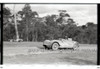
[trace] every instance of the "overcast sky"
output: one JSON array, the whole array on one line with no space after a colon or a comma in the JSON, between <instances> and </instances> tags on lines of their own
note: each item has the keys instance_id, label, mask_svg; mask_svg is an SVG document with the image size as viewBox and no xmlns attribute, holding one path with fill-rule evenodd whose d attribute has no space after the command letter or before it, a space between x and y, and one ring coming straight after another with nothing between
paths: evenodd
<instances>
[{"instance_id":1,"label":"overcast sky","mask_svg":"<svg viewBox=\"0 0 100 69\"><path fill-rule=\"evenodd\" d=\"M59 14L58 10L67 10L67 14L68 12L71 17L72 19L73 17L74 21L80 25L83 25L87 23L88 22L95 22L93 23L97 24L97 5L95 4L30 4L31 8L33 11L37 11L37 13L38 13L40 17L47 16L45 15ZM15 10L16 10L17 13L19 10L23 10L21 9L23 8L25 4L16 4ZM11 9L12 10L13 10L13 6L15 5L11 4L6 4L5 6Z\"/></svg>"}]
</instances>

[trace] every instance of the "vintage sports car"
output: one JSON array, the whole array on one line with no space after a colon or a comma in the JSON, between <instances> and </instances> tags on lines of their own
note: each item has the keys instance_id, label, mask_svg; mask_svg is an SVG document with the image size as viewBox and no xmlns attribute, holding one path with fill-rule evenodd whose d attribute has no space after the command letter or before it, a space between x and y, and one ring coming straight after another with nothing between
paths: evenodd
<instances>
[{"instance_id":1,"label":"vintage sports car","mask_svg":"<svg viewBox=\"0 0 100 69\"><path fill-rule=\"evenodd\" d=\"M58 50L60 48L68 48L75 49L79 47L79 43L75 41L74 41L70 38L66 39L62 39L56 40L45 40L43 43L43 45L45 48L46 49Z\"/></svg>"}]
</instances>

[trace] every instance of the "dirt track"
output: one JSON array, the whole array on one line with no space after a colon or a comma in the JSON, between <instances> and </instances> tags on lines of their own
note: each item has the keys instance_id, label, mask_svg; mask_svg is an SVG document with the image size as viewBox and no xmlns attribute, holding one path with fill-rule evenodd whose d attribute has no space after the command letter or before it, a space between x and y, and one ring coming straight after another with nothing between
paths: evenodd
<instances>
[{"instance_id":1,"label":"dirt track","mask_svg":"<svg viewBox=\"0 0 100 69\"><path fill-rule=\"evenodd\" d=\"M9 42L4 42L4 64L56 64L54 63L59 64L68 64L83 65L96 65L97 59L97 45L91 45L85 44L81 44L79 48L73 51L69 49L61 49L57 51L47 50L44 49L42 45L42 42L20 42L22 43L12 42L13 43Z\"/></svg>"}]
</instances>

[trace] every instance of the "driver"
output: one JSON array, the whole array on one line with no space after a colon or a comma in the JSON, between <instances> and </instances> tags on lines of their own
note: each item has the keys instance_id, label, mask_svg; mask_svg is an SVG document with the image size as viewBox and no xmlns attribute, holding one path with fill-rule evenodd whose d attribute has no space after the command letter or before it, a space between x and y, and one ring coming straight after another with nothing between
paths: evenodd
<instances>
[{"instance_id":1,"label":"driver","mask_svg":"<svg viewBox=\"0 0 100 69\"><path fill-rule=\"evenodd\" d=\"M68 40L68 38L69 37L65 36L65 39Z\"/></svg>"}]
</instances>

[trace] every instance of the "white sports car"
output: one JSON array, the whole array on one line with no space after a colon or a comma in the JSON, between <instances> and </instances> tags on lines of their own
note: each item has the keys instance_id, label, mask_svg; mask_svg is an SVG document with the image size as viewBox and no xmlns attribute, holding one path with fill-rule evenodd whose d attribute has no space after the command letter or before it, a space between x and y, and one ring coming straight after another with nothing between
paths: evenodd
<instances>
[{"instance_id":1,"label":"white sports car","mask_svg":"<svg viewBox=\"0 0 100 69\"><path fill-rule=\"evenodd\" d=\"M60 48L70 48L74 49L78 47L79 47L79 43L75 41L73 41L70 37L69 39L65 39L53 40L46 40L43 42L43 46L44 46L46 50L46 48L50 49L51 48L53 50L58 50Z\"/></svg>"}]
</instances>

